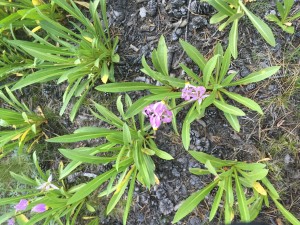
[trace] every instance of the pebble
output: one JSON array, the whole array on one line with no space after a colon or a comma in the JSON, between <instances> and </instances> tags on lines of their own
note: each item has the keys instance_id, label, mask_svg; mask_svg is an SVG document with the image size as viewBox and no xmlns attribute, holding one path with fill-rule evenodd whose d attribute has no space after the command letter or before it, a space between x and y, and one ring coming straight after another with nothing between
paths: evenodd
<instances>
[{"instance_id":1,"label":"pebble","mask_svg":"<svg viewBox=\"0 0 300 225\"><path fill-rule=\"evenodd\" d=\"M174 209L174 206L172 202L167 198L163 199L163 200L159 202L159 209L162 214L167 215L171 213Z\"/></svg>"},{"instance_id":2,"label":"pebble","mask_svg":"<svg viewBox=\"0 0 300 225\"><path fill-rule=\"evenodd\" d=\"M147 5L147 14L150 16L154 17L156 15L157 11L158 5L156 0L150 0Z\"/></svg>"},{"instance_id":3,"label":"pebble","mask_svg":"<svg viewBox=\"0 0 300 225\"><path fill-rule=\"evenodd\" d=\"M141 7L139 11L139 14L141 18L147 17L146 16L146 14L147 12L145 7Z\"/></svg>"},{"instance_id":4,"label":"pebble","mask_svg":"<svg viewBox=\"0 0 300 225\"><path fill-rule=\"evenodd\" d=\"M208 23L206 19L207 18L205 18L201 16L197 16L193 18L191 24L192 24L192 28L195 29L197 29L205 27Z\"/></svg>"}]
</instances>

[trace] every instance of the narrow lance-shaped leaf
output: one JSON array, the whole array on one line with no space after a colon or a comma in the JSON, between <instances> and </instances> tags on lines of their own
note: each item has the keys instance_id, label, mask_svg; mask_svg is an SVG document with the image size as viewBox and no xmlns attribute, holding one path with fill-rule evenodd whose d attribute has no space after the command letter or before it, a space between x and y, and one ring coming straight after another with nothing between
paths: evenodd
<instances>
[{"instance_id":1,"label":"narrow lance-shaped leaf","mask_svg":"<svg viewBox=\"0 0 300 225\"><path fill-rule=\"evenodd\" d=\"M211 183L201 190L198 191L194 193L183 202L180 207L176 213L172 222L172 223L176 223L194 210L197 206L209 193L217 184L219 181L219 179L217 179Z\"/></svg>"},{"instance_id":2,"label":"narrow lance-shaped leaf","mask_svg":"<svg viewBox=\"0 0 300 225\"><path fill-rule=\"evenodd\" d=\"M213 71L214 71L219 55L218 53L217 55L213 56L206 64L203 70L203 79L204 87L207 87Z\"/></svg>"},{"instance_id":3,"label":"narrow lance-shaped leaf","mask_svg":"<svg viewBox=\"0 0 300 225\"><path fill-rule=\"evenodd\" d=\"M240 103L257 112L261 114L263 114L263 112L260 106L254 101L248 98L242 96L238 94L226 91L225 89L221 89L221 91L227 95L227 96L236 101Z\"/></svg>"},{"instance_id":4,"label":"narrow lance-shaped leaf","mask_svg":"<svg viewBox=\"0 0 300 225\"><path fill-rule=\"evenodd\" d=\"M213 204L211 208L209 217L209 221L212 221L215 216L220 204L222 197L224 189L221 187L219 187L214 199Z\"/></svg>"},{"instance_id":5,"label":"narrow lance-shaped leaf","mask_svg":"<svg viewBox=\"0 0 300 225\"><path fill-rule=\"evenodd\" d=\"M226 113L227 113L238 116L245 116L245 113L240 109L236 107L220 101L215 99L213 103L216 107Z\"/></svg>"},{"instance_id":6,"label":"narrow lance-shaped leaf","mask_svg":"<svg viewBox=\"0 0 300 225\"><path fill-rule=\"evenodd\" d=\"M235 19L233 23L230 31L229 38L229 48L234 59L235 58L236 60L238 53L237 47L238 39L238 19Z\"/></svg>"},{"instance_id":7,"label":"narrow lance-shaped leaf","mask_svg":"<svg viewBox=\"0 0 300 225\"><path fill-rule=\"evenodd\" d=\"M270 45L274 47L276 44L274 36L271 30L268 25L264 23L261 19L256 16L246 8L247 7L243 4L242 0L239 0L239 4L246 14L258 31L262 36Z\"/></svg>"},{"instance_id":8,"label":"narrow lance-shaped leaf","mask_svg":"<svg viewBox=\"0 0 300 225\"><path fill-rule=\"evenodd\" d=\"M191 59L197 64L199 68L203 71L204 67L205 67L206 61L203 55L193 46L187 42L184 41L180 39L180 43L184 50Z\"/></svg>"},{"instance_id":9,"label":"narrow lance-shaped leaf","mask_svg":"<svg viewBox=\"0 0 300 225\"><path fill-rule=\"evenodd\" d=\"M250 217L249 210L247 206L246 199L245 195L239 180L236 169L235 171L235 175L236 191L238 203L239 210L242 222L248 222L250 221Z\"/></svg>"},{"instance_id":10,"label":"narrow lance-shaped leaf","mask_svg":"<svg viewBox=\"0 0 300 225\"><path fill-rule=\"evenodd\" d=\"M228 85L229 86L244 85L256 82L258 82L267 78L278 72L278 71L280 68L280 66L275 66L271 67L265 68L257 72L254 72L243 78L233 82Z\"/></svg>"}]
</instances>

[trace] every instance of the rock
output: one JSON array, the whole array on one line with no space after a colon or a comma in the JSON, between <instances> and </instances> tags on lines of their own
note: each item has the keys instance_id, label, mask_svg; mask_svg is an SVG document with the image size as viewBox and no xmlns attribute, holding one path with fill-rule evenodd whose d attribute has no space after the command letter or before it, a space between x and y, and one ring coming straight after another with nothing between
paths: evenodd
<instances>
[{"instance_id":1,"label":"rock","mask_svg":"<svg viewBox=\"0 0 300 225\"><path fill-rule=\"evenodd\" d=\"M191 24L192 24L192 28L195 29L197 29L202 28L206 26L208 22L207 22L206 18L205 18L201 16L197 16L193 18Z\"/></svg>"},{"instance_id":2,"label":"rock","mask_svg":"<svg viewBox=\"0 0 300 225\"><path fill-rule=\"evenodd\" d=\"M141 7L139 13L140 17L142 18L146 17L146 12L147 12L145 7Z\"/></svg>"},{"instance_id":3,"label":"rock","mask_svg":"<svg viewBox=\"0 0 300 225\"><path fill-rule=\"evenodd\" d=\"M150 16L154 17L156 15L157 11L157 9L158 5L156 0L150 0L147 5L147 14Z\"/></svg>"},{"instance_id":4,"label":"rock","mask_svg":"<svg viewBox=\"0 0 300 225\"><path fill-rule=\"evenodd\" d=\"M159 202L159 209L162 214L167 215L169 214L174 210L174 206L172 202L167 198Z\"/></svg>"}]
</instances>

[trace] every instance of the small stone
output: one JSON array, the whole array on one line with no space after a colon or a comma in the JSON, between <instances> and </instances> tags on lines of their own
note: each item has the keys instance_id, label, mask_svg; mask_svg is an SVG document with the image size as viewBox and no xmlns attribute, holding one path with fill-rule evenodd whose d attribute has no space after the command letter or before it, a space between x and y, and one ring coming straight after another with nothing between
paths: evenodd
<instances>
[{"instance_id":1,"label":"small stone","mask_svg":"<svg viewBox=\"0 0 300 225\"><path fill-rule=\"evenodd\" d=\"M150 16L154 17L156 15L157 11L157 9L158 5L156 0L150 0L147 5L147 12Z\"/></svg>"},{"instance_id":2,"label":"small stone","mask_svg":"<svg viewBox=\"0 0 300 225\"><path fill-rule=\"evenodd\" d=\"M140 10L139 14L141 18L147 17L146 16L146 12L147 12L145 7L141 7Z\"/></svg>"},{"instance_id":3,"label":"small stone","mask_svg":"<svg viewBox=\"0 0 300 225\"><path fill-rule=\"evenodd\" d=\"M197 29L202 28L207 25L208 22L207 22L206 18L205 18L201 16L197 16L193 18L192 21L192 25L193 29Z\"/></svg>"},{"instance_id":4,"label":"small stone","mask_svg":"<svg viewBox=\"0 0 300 225\"><path fill-rule=\"evenodd\" d=\"M191 217L188 221L187 225L197 225L201 224L201 220L197 217Z\"/></svg>"},{"instance_id":5,"label":"small stone","mask_svg":"<svg viewBox=\"0 0 300 225\"><path fill-rule=\"evenodd\" d=\"M171 213L174 209L174 205L173 204L170 200L166 198L159 202L159 209L162 214L167 215Z\"/></svg>"},{"instance_id":6,"label":"small stone","mask_svg":"<svg viewBox=\"0 0 300 225\"><path fill-rule=\"evenodd\" d=\"M173 8L177 8L186 4L186 0L172 0L171 3L171 4Z\"/></svg>"},{"instance_id":7,"label":"small stone","mask_svg":"<svg viewBox=\"0 0 300 225\"><path fill-rule=\"evenodd\" d=\"M176 177L180 177L180 174L176 168L173 168L172 170L172 174Z\"/></svg>"}]
</instances>

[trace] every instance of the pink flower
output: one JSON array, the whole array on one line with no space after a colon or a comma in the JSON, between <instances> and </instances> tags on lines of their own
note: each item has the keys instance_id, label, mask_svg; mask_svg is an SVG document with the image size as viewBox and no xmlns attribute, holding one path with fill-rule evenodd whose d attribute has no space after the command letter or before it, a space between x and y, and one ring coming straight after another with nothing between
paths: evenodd
<instances>
[{"instance_id":1,"label":"pink flower","mask_svg":"<svg viewBox=\"0 0 300 225\"><path fill-rule=\"evenodd\" d=\"M164 123L168 123L172 121L172 117L173 115L171 111L169 110L168 109L164 102L165 101L163 101L152 104L148 105L150 106L145 107L143 112L146 116L150 118L150 123L154 130L157 130L159 126L160 126L162 122Z\"/></svg>"},{"instance_id":2,"label":"pink flower","mask_svg":"<svg viewBox=\"0 0 300 225\"><path fill-rule=\"evenodd\" d=\"M15 219L14 218L10 218L7 222L7 225L15 225Z\"/></svg>"},{"instance_id":3,"label":"pink flower","mask_svg":"<svg viewBox=\"0 0 300 225\"><path fill-rule=\"evenodd\" d=\"M205 95L206 90L205 87L201 86L196 86L198 87L189 84L188 82L182 90L182 93L181 98L182 98L187 101L194 101L198 100L198 103L201 104L202 100L210 95Z\"/></svg>"},{"instance_id":4,"label":"pink flower","mask_svg":"<svg viewBox=\"0 0 300 225\"><path fill-rule=\"evenodd\" d=\"M33 207L31 211L33 212L40 213L45 212L47 210L47 206L44 204L37 204L37 205Z\"/></svg>"},{"instance_id":5,"label":"pink flower","mask_svg":"<svg viewBox=\"0 0 300 225\"><path fill-rule=\"evenodd\" d=\"M18 211L26 210L26 209L29 203L26 199L21 199L19 203L13 207L17 210L15 211Z\"/></svg>"}]
</instances>

